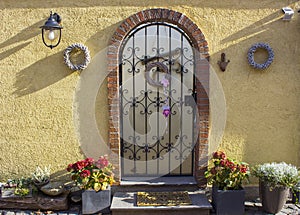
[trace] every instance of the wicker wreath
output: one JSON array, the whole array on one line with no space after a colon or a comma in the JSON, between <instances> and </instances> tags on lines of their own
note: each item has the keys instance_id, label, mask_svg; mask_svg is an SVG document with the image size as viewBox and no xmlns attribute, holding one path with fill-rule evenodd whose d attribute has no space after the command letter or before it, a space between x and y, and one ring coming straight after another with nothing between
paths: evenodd
<instances>
[{"instance_id":1,"label":"wicker wreath","mask_svg":"<svg viewBox=\"0 0 300 215\"><path fill-rule=\"evenodd\" d=\"M64 61L67 66L73 71L82 70L86 68L90 62L90 53L87 47L82 44L76 43L67 47L64 52ZM74 64L70 59L70 53L73 51L80 51L84 54L85 58L84 57L84 62L80 64Z\"/></svg>"},{"instance_id":2,"label":"wicker wreath","mask_svg":"<svg viewBox=\"0 0 300 215\"><path fill-rule=\"evenodd\" d=\"M264 43L257 43L252 46L251 47L248 51L248 61L249 65L255 68L256 69L260 69L262 70L268 68L273 61L274 59L274 53L272 49L268 44ZM254 55L257 49L261 48L259 49L265 49L268 53L268 58L265 62L260 64L255 62L254 59Z\"/></svg>"},{"instance_id":3,"label":"wicker wreath","mask_svg":"<svg viewBox=\"0 0 300 215\"><path fill-rule=\"evenodd\" d=\"M166 73L166 76L165 76L170 82L170 76L169 71L167 67L167 66L160 62L154 62L152 63L148 63L146 67L145 78L150 85L157 87L162 87L163 85L163 84L157 81L153 80L152 76L151 78L150 76L150 72L153 67L158 67L162 72Z\"/></svg>"}]
</instances>

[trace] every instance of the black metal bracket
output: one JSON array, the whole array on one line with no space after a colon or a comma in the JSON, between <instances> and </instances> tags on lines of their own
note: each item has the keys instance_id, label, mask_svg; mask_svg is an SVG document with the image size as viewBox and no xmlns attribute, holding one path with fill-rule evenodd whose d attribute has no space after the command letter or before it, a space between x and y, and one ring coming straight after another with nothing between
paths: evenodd
<instances>
[{"instance_id":1,"label":"black metal bracket","mask_svg":"<svg viewBox=\"0 0 300 215\"><path fill-rule=\"evenodd\" d=\"M221 70L221 71L225 72L227 66L230 61L231 60L226 61L226 57L225 53L222 53L221 56L221 61L218 61L218 64Z\"/></svg>"}]
</instances>

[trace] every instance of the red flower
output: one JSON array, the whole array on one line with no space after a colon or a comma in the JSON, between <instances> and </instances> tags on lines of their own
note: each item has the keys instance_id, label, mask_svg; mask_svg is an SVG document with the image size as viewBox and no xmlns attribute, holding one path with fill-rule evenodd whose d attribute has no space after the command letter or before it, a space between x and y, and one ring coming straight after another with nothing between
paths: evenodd
<instances>
[{"instance_id":1,"label":"red flower","mask_svg":"<svg viewBox=\"0 0 300 215\"><path fill-rule=\"evenodd\" d=\"M228 167L232 170L234 170L236 167L234 163L234 162L227 160L226 163L226 167Z\"/></svg>"},{"instance_id":2,"label":"red flower","mask_svg":"<svg viewBox=\"0 0 300 215\"><path fill-rule=\"evenodd\" d=\"M225 166L226 165L226 161L225 160L221 160L220 163L221 166Z\"/></svg>"},{"instance_id":3,"label":"red flower","mask_svg":"<svg viewBox=\"0 0 300 215\"><path fill-rule=\"evenodd\" d=\"M213 158L216 159L225 159L226 157L225 153L221 151L217 151L213 153Z\"/></svg>"},{"instance_id":4,"label":"red flower","mask_svg":"<svg viewBox=\"0 0 300 215\"><path fill-rule=\"evenodd\" d=\"M68 173L69 172L73 171L73 164L69 164L67 168Z\"/></svg>"},{"instance_id":5,"label":"red flower","mask_svg":"<svg viewBox=\"0 0 300 215\"><path fill-rule=\"evenodd\" d=\"M95 164L94 163L94 159L92 158L87 158L85 159L86 165L86 166L91 165Z\"/></svg>"},{"instance_id":6,"label":"red flower","mask_svg":"<svg viewBox=\"0 0 300 215\"><path fill-rule=\"evenodd\" d=\"M246 166L242 165L240 169L241 173L247 173L248 168Z\"/></svg>"},{"instance_id":7,"label":"red flower","mask_svg":"<svg viewBox=\"0 0 300 215\"><path fill-rule=\"evenodd\" d=\"M80 170L84 168L86 165L84 161L84 160L80 161L79 161L75 163L75 166L76 170Z\"/></svg>"},{"instance_id":8,"label":"red flower","mask_svg":"<svg viewBox=\"0 0 300 215\"><path fill-rule=\"evenodd\" d=\"M89 170L84 170L80 173L80 177L85 178L90 176L91 174Z\"/></svg>"}]
</instances>

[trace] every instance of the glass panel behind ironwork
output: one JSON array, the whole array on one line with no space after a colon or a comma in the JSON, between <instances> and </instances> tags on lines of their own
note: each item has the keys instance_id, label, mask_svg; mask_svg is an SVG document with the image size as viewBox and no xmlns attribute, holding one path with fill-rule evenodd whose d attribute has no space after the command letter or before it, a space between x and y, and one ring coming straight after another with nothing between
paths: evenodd
<instances>
[{"instance_id":1,"label":"glass panel behind ironwork","mask_svg":"<svg viewBox=\"0 0 300 215\"><path fill-rule=\"evenodd\" d=\"M121 114L120 118L121 142L121 165L122 177L133 176L163 176L193 175L193 170L195 132L194 124L196 115L194 95L194 53L190 42L187 36L179 29L175 26L163 23L150 23L142 26L134 30L126 39L120 52L120 110ZM149 79L152 79L156 83L161 85L161 81L166 76L166 72L157 67L153 67L149 72L149 76L146 79L145 72L147 66L154 62L159 62L165 65L171 77L167 87L152 85ZM162 109L166 104L170 107L171 113L168 117L163 116Z\"/></svg>"}]
</instances>

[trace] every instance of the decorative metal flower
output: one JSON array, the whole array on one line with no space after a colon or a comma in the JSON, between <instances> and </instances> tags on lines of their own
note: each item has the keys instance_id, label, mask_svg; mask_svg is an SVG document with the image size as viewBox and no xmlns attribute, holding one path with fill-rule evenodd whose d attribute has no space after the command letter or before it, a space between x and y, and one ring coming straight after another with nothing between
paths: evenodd
<instances>
[{"instance_id":1,"label":"decorative metal flower","mask_svg":"<svg viewBox=\"0 0 300 215\"><path fill-rule=\"evenodd\" d=\"M169 80L164 76L162 80L159 82L164 86L162 87L167 88L169 85Z\"/></svg>"},{"instance_id":2,"label":"decorative metal flower","mask_svg":"<svg viewBox=\"0 0 300 215\"><path fill-rule=\"evenodd\" d=\"M162 107L163 109L163 114L166 118L167 117L171 114L170 106L166 105Z\"/></svg>"}]
</instances>

